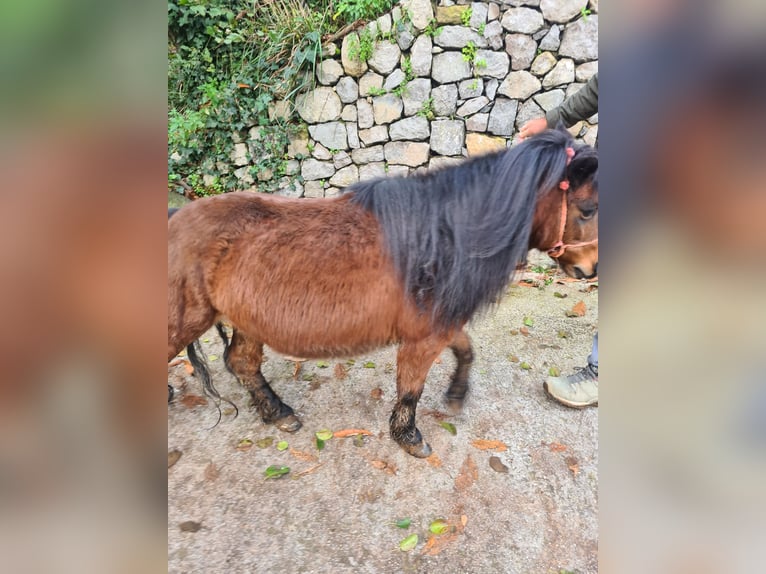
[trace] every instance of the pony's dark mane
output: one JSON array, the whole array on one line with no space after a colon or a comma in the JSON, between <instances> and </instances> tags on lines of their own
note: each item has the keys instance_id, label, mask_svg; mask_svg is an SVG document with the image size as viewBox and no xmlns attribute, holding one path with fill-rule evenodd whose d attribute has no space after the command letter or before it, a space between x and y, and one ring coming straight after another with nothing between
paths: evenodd
<instances>
[{"instance_id":1,"label":"pony's dark mane","mask_svg":"<svg viewBox=\"0 0 766 574\"><path fill-rule=\"evenodd\" d=\"M405 178L383 178L350 186L351 201L371 212L378 220L385 235L388 249L408 293L412 295L421 309L431 309L435 325L448 330L468 322L476 312L496 301L519 263L525 262L537 196L553 189L566 177L567 159L565 148L573 146L573 139L566 131L549 130L510 149L468 160L459 165Z\"/></svg>"}]
</instances>

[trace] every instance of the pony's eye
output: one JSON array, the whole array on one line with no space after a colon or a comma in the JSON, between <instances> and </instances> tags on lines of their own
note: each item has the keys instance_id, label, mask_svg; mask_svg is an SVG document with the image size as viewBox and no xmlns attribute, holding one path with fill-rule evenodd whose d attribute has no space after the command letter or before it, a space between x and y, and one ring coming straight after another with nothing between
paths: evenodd
<instances>
[{"instance_id":1,"label":"pony's eye","mask_svg":"<svg viewBox=\"0 0 766 574\"><path fill-rule=\"evenodd\" d=\"M595 214L597 210L595 209L587 209L585 210L581 210L581 219L586 220L591 219Z\"/></svg>"}]
</instances>

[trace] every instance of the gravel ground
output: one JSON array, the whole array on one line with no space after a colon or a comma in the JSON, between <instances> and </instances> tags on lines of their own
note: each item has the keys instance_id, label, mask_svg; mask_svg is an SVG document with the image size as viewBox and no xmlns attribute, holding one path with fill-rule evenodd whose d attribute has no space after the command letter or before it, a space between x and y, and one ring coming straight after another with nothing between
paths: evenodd
<instances>
[{"instance_id":1,"label":"gravel ground","mask_svg":"<svg viewBox=\"0 0 766 574\"><path fill-rule=\"evenodd\" d=\"M598 548L598 409L573 410L558 405L546 397L541 384L552 366L566 374L585 364L597 320L598 290L583 282L542 284L545 276L530 271L524 276L538 281L539 287L512 286L499 306L476 320L470 329L476 356L464 412L447 417L444 395L455 362L448 350L432 368L418 410L418 425L437 456L424 461L407 455L388 436L388 418L395 399L395 352L393 347L356 359L353 365L337 360L304 362L296 380L294 362L268 351L263 371L273 388L300 416L305 426L293 436L262 423L248 404L247 394L224 368L220 343L212 329L203 342L218 389L241 408L238 418L225 409L220 425L214 404L190 405L202 393L199 383L180 365L169 368L169 382L178 389L175 402L168 407L168 448L183 453L168 473L168 571L179 573L247 572L252 573L521 573L597 572ZM351 428L370 430L362 442L351 437L330 439L321 452L315 448L314 433L322 429L341 430ZM478 438L503 442L508 449L500 452L483 451L471 444ZM264 471L269 465L289 465L291 473L279 479L265 480ZM452 532L433 537L428 525L439 517L448 521ZM241 439L259 440L274 437L271 446L237 450ZM413 533L420 537L416 548L401 552L398 542ZM567 317L565 313L581 300L588 308L584 317ZM495 455L508 469L498 473L488 463ZM439 425L440 421L453 423L458 432L454 436ZM335 376L338 362L348 371L344 381ZM400 529L392 523L410 517L410 528ZM289 441L289 450L277 451L277 441ZM526 317L532 320L527 335L521 332Z\"/></svg>"}]
</instances>

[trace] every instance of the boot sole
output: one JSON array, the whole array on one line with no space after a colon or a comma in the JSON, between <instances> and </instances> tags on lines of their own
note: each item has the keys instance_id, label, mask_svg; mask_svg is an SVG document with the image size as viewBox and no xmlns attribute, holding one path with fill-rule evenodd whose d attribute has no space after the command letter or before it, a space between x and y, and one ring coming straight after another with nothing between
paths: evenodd
<instances>
[{"instance_id":1,"label":"boot sole","mask_svg":"<svg viewBox=\"0 0 766 574\"><path fill-rule=\"evenodd\" d=\"M562 405L572 408L578 409L582 409L593 406L598 406L598 401L591 403L574 403L561 398L551 393L548 388L547 382L543 382L543 386L546 393L550 398Z\"/></svg>"}]
</instances>

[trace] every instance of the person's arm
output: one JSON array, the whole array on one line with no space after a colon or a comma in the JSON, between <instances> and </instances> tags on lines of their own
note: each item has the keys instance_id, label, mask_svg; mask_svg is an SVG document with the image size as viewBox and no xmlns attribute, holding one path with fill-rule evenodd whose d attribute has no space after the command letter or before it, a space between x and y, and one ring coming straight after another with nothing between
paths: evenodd
<instances>
[{"instance_id":1,"label":"person's arm","mask_svg":"<svg viewBox=\"0 0 766 574\"><path fill-rule=\"evenodd\" d=\"M560 105L550 111L543 117L530 120L521 128L519 135L521 140L541 132L548 128L555 128L560 120L568 128L580 121L588 118L598 112L598 74L594 74L584 86Z\"/></svg>"},{"instance_id":2,"label":"person's arm","mask_svg":"<svg viewBox=\"0 0 766 574\"><path fill-rule=\"evenodd\" d=\"M549 111L545 116L548 128L555 128L560 120L568 128L580 121L585 120L598 112L598 74L594 74L583 87L557 107Z\"/></svg>"}]
</instances>

